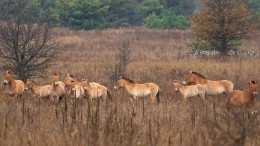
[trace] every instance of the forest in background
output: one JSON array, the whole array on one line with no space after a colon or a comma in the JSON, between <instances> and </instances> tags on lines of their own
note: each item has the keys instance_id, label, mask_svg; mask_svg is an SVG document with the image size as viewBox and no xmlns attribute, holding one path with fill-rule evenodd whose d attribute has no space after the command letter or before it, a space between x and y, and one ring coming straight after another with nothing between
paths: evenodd
<instances>
[{"instance_id":1,"label":"forest in background","mask_svg":"<svg viewBox=\"0 0 260 146\"><path fill-rule=\"evenodd\" d=\"M197 0L24 0L29 2L28 9L30 9L30 15L43 22L47 19L51 21L53 25L68 27L71 29L93 29L114 28L136 26L145 26L151 28L178 29L185 29L190 27L189 17L201 8ZM4 13L9 13L9 19L15 10L12 10L19 0L1 0L0 3L1 11ZM260 11L260 4L258 0L248 0L246 2L251 13L251 19L259 19Z\"/></svg>"}]
</instances>

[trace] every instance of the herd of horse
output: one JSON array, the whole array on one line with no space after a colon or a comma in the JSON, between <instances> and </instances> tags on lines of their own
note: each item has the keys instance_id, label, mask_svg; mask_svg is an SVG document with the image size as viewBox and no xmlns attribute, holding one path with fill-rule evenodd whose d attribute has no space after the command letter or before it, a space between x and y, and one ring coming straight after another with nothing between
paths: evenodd
<instances>
[{"instance_id":1,"label":"herd of horse","mask_svg":"<svg viewBox=\"0 0 260 146\"><path fill-rule=\"evenodd\" d=\"M4 83L7 87L8 95L10 96L21 97L25 92L30 90L34 97L48 97L54 102L58 102L62 98L69 95L72 98L79 99L83 98L87 98L91 100L94 98L101 98L105 101L107 97L112 101L111 95L107 87L95 82L88 82L87 80L83 80L79 81L74 75L68 74L64 81L61 81L58 74L54 74L50 85L39 86L35 81L28 79L26 83L20 80L14 80L14 73L8 70L4 78ZM234 90L234 83L228 80L210 80L205 77L199 73L190 71L183 82L181 84L178 80L173 81L173 87L176 92L179 92L182 97L186 100L190 97L198 96L205 100L206 100L206 95L210 95L213 96L221 94L226 94L226 99L227 105L232 105L238 107L248 107L254 103L254 98L257 91L257 85L255 81L249 81L247 89L243 91L239 90ZM145 97L150 96L152 102L156 100L159 104L160 100L160 89L158 85L152 82L148 83L138 83L134 81L124 77L119 77L113 90L117 90L121 88L125 89L130 96L130 101L135 100L139 97Z\"/></svg>"}]
</instances>

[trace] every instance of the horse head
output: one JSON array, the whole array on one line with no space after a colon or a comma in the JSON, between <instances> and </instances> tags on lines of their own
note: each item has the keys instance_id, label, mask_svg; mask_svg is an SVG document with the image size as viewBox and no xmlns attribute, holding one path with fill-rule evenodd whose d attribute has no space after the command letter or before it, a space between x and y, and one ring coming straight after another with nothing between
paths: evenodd
<instances>
[{"instance_id":1,"label":"horse head","mask_svg":"<svg viewBox=\"0 0 260 146\"><path fill-rule=\"evenodd\" d=\"M256 94L257 89L257 85L255 81L254 82L253 80L249 82L248 85L248 91L254 94Z\"/></svg>"},{"instance_id":2,"label":"horse head","mask_svg":"<svg viewBox=\"0 0 260 146\"><path fill-rule=\"evenodd\" d=\"M114 87L115 92L116 91L120 88L123 88L126 83L133 83L135 82L127 78L125 78L120 76L117 82L116 81L116 85Z\"/></svg>"},{"instance_id":3,"label":"horse head","mask_svg":"<svg viewBox=\"0 0 260 146\"><path fill-rule=\"evenodd\" d=\"M183 84L188 85L195 84L195 82L199 79L206 79L206 77L205 77L199 73L191 71L189 73L183 82Z\"/></svg>"},{"instance_id":4,"label":"horse head","mask_svg":"<svg viewBox=\"0 0 260 146\"><path fill-rule=\"evenodd\" d=\"M9 84L13 79L14 81L13 76L13 72L9 70L8 69L7 73L4 78L5 80L4 79L3 83L5 86Z\"/></svg>"},{"instance_id":5,"label":"horse head","mask_svg":"<svg viewBox=\"0 0 260 146\"><path fill-rule=\"evenodd\" d=\"M180 83L178 80L174 80L173 82L174 86L174 89L177 93L179 91L179 87Z\"/></svg>"},{"instance_id":6,"label":"horse head","mask_svg":"<svg viewBox=\"0 0 260 146\"><path fill-rule=\"evenodd\" d=\"M74 76L70 74L67 74L67 76L64 81L65 86L72 86L76 81Z\"/></svg>"}]
</instances>

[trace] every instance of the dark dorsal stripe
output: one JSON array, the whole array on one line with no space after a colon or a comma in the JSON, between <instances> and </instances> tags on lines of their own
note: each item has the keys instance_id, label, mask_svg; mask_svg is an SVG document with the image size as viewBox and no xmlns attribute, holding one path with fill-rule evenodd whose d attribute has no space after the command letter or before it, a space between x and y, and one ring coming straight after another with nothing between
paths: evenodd
<instances>
[{"instance_id":1,"label":"dark dorsal stripe","mask_svg":"<svg viewBox=\"0 0 260 146\"><path fill-rule=\"evenodd\" d=\"M205 79L207 78L199 73L191 71L193 72L191 73L201 78Z\"/></svg>"},{"instance_id":2,"label":"dark dorsal stripe","mask_svg":"<svg viewBox=\"0 0 260 146\"><path fill-rule=\"evenodd\" d=\"M129 82L130 83L136 83L134 81L125 77L123 77L121 78Z\"/></svg>"}]
</instances>

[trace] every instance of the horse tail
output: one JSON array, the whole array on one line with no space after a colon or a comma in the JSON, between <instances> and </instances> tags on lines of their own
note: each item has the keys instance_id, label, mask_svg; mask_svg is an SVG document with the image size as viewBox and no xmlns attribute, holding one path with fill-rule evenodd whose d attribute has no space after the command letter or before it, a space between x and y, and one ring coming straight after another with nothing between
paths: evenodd
<instances>
[{"instance_id":1,"label":"horse tail","mask_svg":"<svg viewBox=\"0 0 260 146\"><path fill-rule=\"evenodd\" d=\"M156 95L157 101L159 104L160 102L160 91L159 89Z\"/></svg>"},{"instance_id":2,"label":"horse tail","mask_svg":"<svg viewBox=\"0 0 260 146\"><path fill-rule=\"evenodd\" d=\"M112 101L112 96L110 92L108 91L110 90L107 90L107 94L110 100Z\"/></svg>"}]
</instances>

